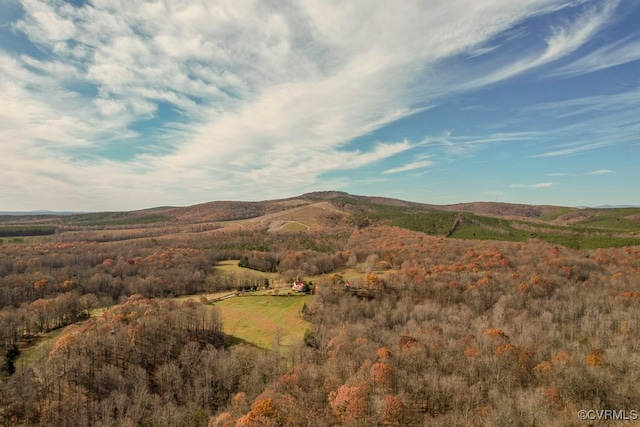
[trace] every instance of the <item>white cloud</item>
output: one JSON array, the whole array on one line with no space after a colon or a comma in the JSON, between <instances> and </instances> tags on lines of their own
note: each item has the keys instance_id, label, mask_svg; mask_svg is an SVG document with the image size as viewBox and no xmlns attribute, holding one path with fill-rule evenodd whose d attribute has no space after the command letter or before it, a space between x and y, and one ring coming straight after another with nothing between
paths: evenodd
<instances>
[{"instance_id":1,"label":"white cloud","mask_svg":"<svg viewBox=\"0 0 640 427\"><path fill-rule=\"evenodd\" d=\"M561 176L569 176L572 174L566 173L548 173L544 175L547 176L554 177Z\"/></svg>"},{"instance_id":2,"label":"white cloud","mask_svg":"<svg viewBox=\"0 0 640 427\"><path fill-rule=\"evenodd\" d=\"M520 189L521 188L546 188L550 187L554 185L552 182L541 182L543 183L529 184L512 184L511 183L510 188Z\"/></svg>"},{"instance_id":3,"label":"white cloud","mask_svg":"<svg viewBox=\"0 0 640 427\"><path fill-rule=\"evenodd\" d=\"M564 26L560 26L554 29L553 35L547 39L547 49L543 55L538 60L539 63L545 63L557 59L574 51L591 39L591 37L605 26L611 19L618 3L618 0L612 0L604 3L601 8L595 7L588 10L579 16L575 21L571 22Z\"/></svg>"},{"instance_id":4,"label":"white cloud","mask_svg":"<svg viewBox=\"0 0 640 427\"><path fill-rule=\"evenodd\" d=\"M613 172L612 170L606 169L601 169L586 173L585 175L600 175L609 174Z\"/></svg>"},{"instance_id":5,"label":"white cloud","mask_svg":"<svg viewBox=\"0 0 640 427\"><path fill-rule=\"evenodd\" d=\"M428 160L422 160L420 161L412 162L396 168L386 169L388 170L383 171L383 174L392 174L420 169L430 167L436 164L432 161Z\"/></svg>"},{"instance_id":6,"label":"white cloud","mask_svg":"<svg viewBox=\"0 0 640 427\"><path fill-rule=\"evenodd\" d=\"M459 87L437 84L445 79L437 70L442 61L460 55L473 56L491 51L493 38L526 18L571 4L552 0L462 0L434 3L413 0L400 3L358 0L345 5L331 0L295 3L224 0L213 2L163 2L94 0L80 9L64 2L24 0L25 16L15 25L45 54L39 59L0 50L0 142L2 153L0 179L14 183L13 189L0 190L0 200L19 200L25 192L51 209L139 208L159 204L185 204L217 198L252 199L294 193L322 181L326 173L344 171L382 161L416 147L408 141L370 143L354 142L385 125L412 114ZM543 64L576 49L608 21L611 9L604 6L553 32L545 52L532 63ZM467 86L471 88L497 81L528 68L520 66L491 73ZM144 130L144 122L159 118L162 108L171 108L180 114L149 132ZM138 145L134 159L116 160L103 154L128 144ZM421 160L384 172L388 174L432 166L429 160ZM64 206L58 194L74 194L76 205ZM458 144L460 149L486 142L480 138ZM438 141L454 148L457 142L445 135ZM514 137L495 135L491 140ZM433 79L423 77L433 69Z\"/></svg>"},{"instance_id":7,"label":"white cloud","mask_svg":"<svg viewBox=\"0 0 640 427\"><path fill-rule=\"evenodd\" d=\"M581 115L589 113L596 113L600 115L604 113L624 111L640 107L640 87L637 86L620 93L580 97L567 100L534 105L526 108L525 112L543 112L549 115L555 116L566 117Z\"/></svg>"},{"instance_id":8,"label":"white cloud","mask_svg":"<svg viewBox=\"0 0 640 427\"><path fill-rule=\"evenodd\" d=\"M551 103L544 103L528 107L524 111L528 113L537 113L545 116L539 120L546 120L546 116L555 119L563 119L565 124L543 134L539 138L558 142L554 144L546 144L544 152L536 156L541 158L571 156L602 148L631 143L637 141L637 137L640 131L640 88L634 87L619 93L582 97Z\"/></svg>"},{"instance_id":9,"label":"white cloud","mask_svg":"<svg viewBox=\"0 0 640 427\"><path fill-rule=\"evenodd\" d=\"M624 39L600 48L551 73L552 76L563 76L567 77L585 74L605 69L635 61L640 60L640 40L634 40Z\"/></svg>"},{"instance_id":10,"label":"white cloud","mask_svg":"<svg viewBox=\"0 0 640 427\"><path fill-rule=\"evenodd\" d=\"M564 25L553 28L552 35L546 39L546 49L542 52L515 60L496 70L464 84L466 88L480 87L510 78L557 60L570 54L582 46L612 20L618 0L604 3L601 7L593 7L580 15L573 21L566 22Z\"/></svg>"}]
</instances>

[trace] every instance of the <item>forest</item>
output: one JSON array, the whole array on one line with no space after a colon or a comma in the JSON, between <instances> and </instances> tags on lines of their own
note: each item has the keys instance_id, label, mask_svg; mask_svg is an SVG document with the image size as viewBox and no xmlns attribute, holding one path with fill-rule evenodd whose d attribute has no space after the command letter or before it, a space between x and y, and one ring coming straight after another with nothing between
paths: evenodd
<instances>
[{"instance_id":1,"label":"forest","mask_svg":"<svg viewBox=\"0 0 640 427\"><path fill-rule=\"evenodd\" d=\"M84 216L96 222L83 224L70 218L52 236L25 235L22 239L0 243L0 425L11 426L415 426L561 426L610 425L611 420L580 420L579 410L616 411L616 425L632 425L640 390L640 245L578 249L528 235L528 239L484 240L428 233L394 223L395 208L373 210L362 202L356 212L344 209L347 199L342 195L330 205L322 197L276 209L274 204L212 215L216 220L206 221L202 205L175 222L123 220L127 215ZM276 335L268 349L236 338L227 330L219 295L231 295L238 303L256 293L265 298L294 298L289 283L299 278L310 282L312 295L297 314L307 326L300 341L285 343ZM438 214L436 227L453 228L460 215ZM291 231L281 226L289 220L308 225L308 229ZM230 274L220 274L219 263L238 262Z\"/></svg>"}]
</instances>

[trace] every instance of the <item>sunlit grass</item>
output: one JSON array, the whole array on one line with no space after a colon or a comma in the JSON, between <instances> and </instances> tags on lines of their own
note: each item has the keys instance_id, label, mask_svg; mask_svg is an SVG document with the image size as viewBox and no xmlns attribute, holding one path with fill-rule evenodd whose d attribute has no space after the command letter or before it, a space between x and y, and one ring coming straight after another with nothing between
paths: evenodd
<instances>
[{"instance_id":1,"label":"sunlit grass","mask_svg":"<svg viewBox=\"0 0 640 427\"><path fill-rule=\"evenodd\" d=\"M269 278L267 279L271 280L280 280L281 278L280 274L276 273L269 272L265 272L254 270L238 266L239 260L227 260L218 262L213 271L222 274L228 274L232 275L243 274L252 274L256 276Z\"/></svg>"},{"instance_id":2,"label":"sunlit grass","mask_svg":"<svg viewBox=\"0 0 640 427\"><path fill-rule=\"evenodd\" d=\"M272 349L279 334L281 340L280 345L285 346L290 346L303 339L305 330L311 325L301 317L301 310L304 304L310 302L311 296L305 295L292 295L290 296L244 296L231 298L214 304L219 308L223 323L223 329L225 333L264 349Z\"/></svg>"},{"instance_id":3,"label":"sunlit grass","mask_svg":"<svg viewBox=\"0 0 640 427\"><path fill-rule=\"evenodd\" d=\"M304 231L308 230L309 227L301 223L297 222L288 222L288 223L282 226L281 231L295 232L296 231Z\"/></svg>"}]
</instances>

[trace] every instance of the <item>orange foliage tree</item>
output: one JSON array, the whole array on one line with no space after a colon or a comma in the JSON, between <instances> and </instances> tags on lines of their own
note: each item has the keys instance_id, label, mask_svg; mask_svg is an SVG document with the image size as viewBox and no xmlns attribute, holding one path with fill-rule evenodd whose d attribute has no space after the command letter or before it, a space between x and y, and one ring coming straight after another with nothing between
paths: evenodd
<instances>
[{"instance_id":1,"label":"orange foliage tree","mask_svg":"<svg viewBox=\"0 0 640 427\"><path fill-rule=\"evenodd\" d=\"M370 369L370 374L371 380L374 386L378 387L384 390L387 390L391 388L393 384L393 368L388 364L383 362L379 362L372 365Z\"/></svg>"},{"instance_id":2,"label":"orange foliage tree","mask_svg":"<svg viewBox=\"0 0 640 427\"><path fill-rule=\"evenodd\" d=\"M331 392L328 397L329 403L334 415L345 425L351 425L359 421L363 421L368 413L368 399L370 388L367 383L362 382L352 386L346 385L339 387L337 391Z\"/></svg>"},{"instance_id":3,"label":"orange foliage tree","mask_svg":"<svg viewBox=\"0 0 640 427\"><path fill-rule=\"evenodd\" d=\"M409 410L403 401L395 396L388 395L383 398L382 405L382 409L380 418L383 425L398 426L402 426L406 425L409 414Z\"/></svg>"},{"instance_id":4,"label":"orange foliage tree","mask_svg":"<svg viewBox=\"0 0 640 427\"><path fill-rule=\"evenodd\" d=\"M587 366L592 367L600 368L604 366L606 362L604 352L602 349L597 348L591 351L587 356Z\"/></svg>"},{"instance_id":5,"label":"orange foliage tree","mask_svg":"<svg viewBox=\"0 0 640 427\"><path fill-rule=\"evenodd\" d=\"M279 421L279 414L272 398L266 398L264 399L258 400L251 406L251 411L237 421L236 427L276 427L282 425Z\"/></svg>"}]
</instances>

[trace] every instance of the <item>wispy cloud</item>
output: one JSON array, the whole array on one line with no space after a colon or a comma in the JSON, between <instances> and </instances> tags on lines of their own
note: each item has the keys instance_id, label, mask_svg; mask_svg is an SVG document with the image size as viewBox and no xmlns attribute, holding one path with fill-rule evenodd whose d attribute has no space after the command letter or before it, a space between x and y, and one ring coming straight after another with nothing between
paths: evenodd
<instances>
[{"instance_id":1,"label":"wispy cloud","mask_svg":"<svg viewBox=\"0 0 640 427\"><path fill-rule=\"evenodd\" d=\"M640 129L640 89L636 86L627 89L619 93L582 97L556 102L539 104L525 108L526 112L539 114L544 117L563 120L562 124L554 129L541 136L554 143L547 144L543 153L536 155L542 158L571 156L602 148L631 143L637 140Z\"/></svg>"},{"instance_id":2,"label":"wispy cloud","mask_svg":"<svg viewBox=\"0 0 640 427\"><path fill-rule=\"evenodd\" d=\"M481 87L507 79L552 62L573 53L587 42L599 31L612 20L618 1L605 2L600 6L595 6L582 13L572 21L568 21L553 28L552 33L545 41L546 47L543 51L523 57L519 57L503 66L465 84L466 87Z\"/></svg>"},{"instance_id":3,"label":"wispy cloud","mask_svg":"<svg viewBox=\"0 0 640 427\"><path fill-rule=\"evenodd\" d=\"M565 176L569 176L572 174L566 173L548 173L544 175L547 176L552 177Z\"/></svg>"},{"instance_id":4,"label":"wispy cloud","mask_svg":"<svg viewBox=\"0 0 640 427\"><path fill-rule=\"evenodd\" d=\"M613 171L608 169L600 169L590 172L584 174L587 175L603 175L613 173Z\"/></svg>"},{"instance_id":5,"label":"wispy cloud","mask_svg":"<svg viewBox=\"0 0 640 427\"><path fill-rule=\"evenodd\" d=\"M551 76L560 76L567 77L581 75L602 70L635 61L640 60L640 40L627 38L600 48L550 73Z\"/></svg>"},{"instance_id":6,"label":"wispy cloud","mask_svg":"<svg viewBox=\"0 0 640 427\"><path fill-rule=\"evenodd\" d=\"M560 101L544 103L529 106L524 109L525 112L541 112L547 115L566 117L595 113L599 114L626 110L640 106L640 86L634 86L622 92L602 95L587 96L583 96Z\"/></svg>"},{"instance_id":7,"label":"wispy cloud","mask_svg":"<svg viewBox=\"0 0 640 427\"><path fill-rule=\"evenodd\" d=\"M536 131L510 132L498 132L485 135L454 135L451 131L447 131L442 135L425 137L419 145L437 145L441 146L443 151L451 155L461 157L472 157L476 152L493 145L533 141L540 136L540 132Z\"/></svg>"},{"instance_id":8,"label":"wispy cloud","mask_svg":"<svg viewBox=\"0 0 640 427\"><path fill-rule=\"evenodd\" d=\"M527 188L546 188L550 187L554 185L552 182L541 182L543 183L529 184L512 184L511 183L510 188L520 189Z\"/></svg>"},{"instance_id":9,"label":"wispy cloud","mask_svg":"<svg viewBox=\"0 0 640 427\"><path fill-rule=\"evenodd\" d=\"M388 170L383 171L383 174L392 174L404 172L431 167L435 164L433 161L427 160L422 160L420 161L412 162L396 168L386 169Z\"/></svg>"}]
</instances>

